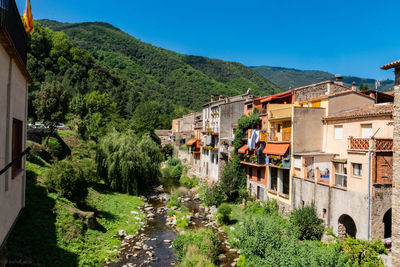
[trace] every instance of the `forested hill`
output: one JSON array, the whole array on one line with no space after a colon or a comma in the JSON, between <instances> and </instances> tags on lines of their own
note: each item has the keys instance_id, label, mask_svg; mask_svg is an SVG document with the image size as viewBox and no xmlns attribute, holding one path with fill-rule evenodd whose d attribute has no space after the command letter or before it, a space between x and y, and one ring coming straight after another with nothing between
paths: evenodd
<instances>
[{"instance_id":1,"label":"forested hill","mask_svg":"<svg viewBox=\"0 0 400 267\"><path fill-rule=\"evenodd\" d=\"M290 87L298 87L327 80L335 80L334 74L327 72L322 71L306 70L301 70L289 68L276 67L264 66L256 66L251 68L267 79L273 82L279 86L284 89L288 89ZM371 89L375 89L375 79L355 77L356 76L343 76L343 81L347 86L351 86L353 80L359 86L361 83L368 86ZM381 82L381 86L378 90L385 91L389 91L393 90L394 82L393 80L386 80Z\"/></svg>"},{"instance_id":2,"label":"forested hill","mask_svg":"<svg viewBox=\"0 0 400 267\"><path fill-rule=\"evenodd\" d=\"M115 71L119 76L128 80L134 86L129 90L136 90L139 94L142 102L152 100L168 102L174 104L176 108L183 107L193 110L199 110L202 104L209 101L210 95L218 95L229 96L246 92L249 87L253 94L266 95L281 91L277 86L246 66L235 62L226 62L221 60L195 56L184 55L145 43L106 23L63 23L47 20L40 21L43 26L48 27L55 31L60 31L65 33L72 43L85 50L98 61Z\"/></svg>"}]
</instances>

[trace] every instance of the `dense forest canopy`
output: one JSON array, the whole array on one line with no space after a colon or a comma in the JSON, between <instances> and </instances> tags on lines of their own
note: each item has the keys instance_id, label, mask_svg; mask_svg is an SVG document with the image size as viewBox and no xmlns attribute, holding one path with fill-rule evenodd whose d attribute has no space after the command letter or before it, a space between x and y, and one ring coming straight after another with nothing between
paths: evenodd
<instances>
[{"instance_id":1,"label":"dense forest canopy","mask_svg":"<svg viewBox=\"0 0 400 267\"><path fill-rule=\"evenodd\" d=\"M140 118L140 124L152 123L151 128L160 128L167 129L171 127L171 120L189 112L200 110L203 103L209 101L210 95L218 95L229 96L246 92L249 87L252 93L258 95L266 95L280 91L278 87L252 70L238 63L196 56L183 55L145 43L106 23L60 23L55 21L43 20L36 23L35 32L29 37L28 69L33 79L29 89L29 99L30 103L29 116L34 119L38 119L35 108L31 105L44 83L55 82L61 85L68 95L68 99L72 100L78 94L83 95L96 91L101 94L106 93L117 106L117 112L126 119ZM149 122L143 121L148 118Z\"/></svg>"}]
</instances>

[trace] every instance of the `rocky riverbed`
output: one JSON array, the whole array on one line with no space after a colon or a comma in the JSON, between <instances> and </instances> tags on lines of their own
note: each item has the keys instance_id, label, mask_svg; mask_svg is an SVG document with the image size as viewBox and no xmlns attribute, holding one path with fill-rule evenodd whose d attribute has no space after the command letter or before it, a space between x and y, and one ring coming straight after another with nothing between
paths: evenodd
<instances>
[{"instance_id":1,"label":"rocky riverbed","mask_svg":"<svg viewBox=\"0 0 400 267\"><path fill-rule=\"evenodd\" d=\"M158 266L162 267L175 265L174 252L172 248L172 240L183 231L176 227L177 218L175 216L167 217L168 209L166 205L169 199L169 194L164 192L163 186L156 188L153 194L148 196L141 210L145 215L147 219L147 224L143 224L136 235L129 235L122 229L117 233L122 242L119 252L120 263L107 263L106 266L138 267L141 266ZM187 206L189 212L194 215L189 217L189 229L196 229L202 227L209 227L217 234L219 241L219 266L235 266L241 252L232 248L227 240L227 235L217 225L214 220L217 211L216 207L207 208L200 205L199 197L195 190L191 191L181 188L184 195L178 199L181 205ZM178 207L171 207L172 210Z\"/></svg>"}]
</instances>

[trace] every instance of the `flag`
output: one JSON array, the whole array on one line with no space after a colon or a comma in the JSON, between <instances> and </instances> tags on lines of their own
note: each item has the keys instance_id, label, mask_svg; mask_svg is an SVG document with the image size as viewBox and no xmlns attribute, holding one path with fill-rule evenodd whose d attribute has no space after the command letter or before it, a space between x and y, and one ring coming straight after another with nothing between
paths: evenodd
<instances>
[{"instance_id":1,"label":"flag","mask_svg":"<svg viewBox=\"0 0 400 267\"><path fill-rule=\"evenodd\" d=\"M26 31L30 34L32 33L34 29L34 25L32 13L30 2L30 0L27 0L26 3L26 7L24 13L24 23Z\"/></svg>"},{"instance_id":2,"label":"flag","mask_svg":"<svg viewBox=\"0 0 400 267\"><path fill-rule=\"evenodd\" d=\"M379 80L376 80L375 83L375 88L377 91L378 87L382 86L381 85Z\"/></svg>"}]
</instances>

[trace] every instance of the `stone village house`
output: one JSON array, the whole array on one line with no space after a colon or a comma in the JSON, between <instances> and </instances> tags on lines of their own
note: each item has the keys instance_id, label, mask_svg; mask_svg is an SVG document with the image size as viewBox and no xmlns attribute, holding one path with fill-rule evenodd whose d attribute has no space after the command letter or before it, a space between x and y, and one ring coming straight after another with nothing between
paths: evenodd
<instances>
[{"instance_id":1,"label":"stone village house","mask_svg":"<svg viewBox=\"0 0 400 267\"><path fill-rule=\"evenodd\" d=\"M21 18L14 0L2 0L0 3L0 266L5 265L6 249L6 241L21 212L25 205L25 181L26 177L25 168L25 159L22 154L25 149L26 137L28 83L31 79L26 69L27 51L27 37Z\"/></svg>"}]
</instances>

